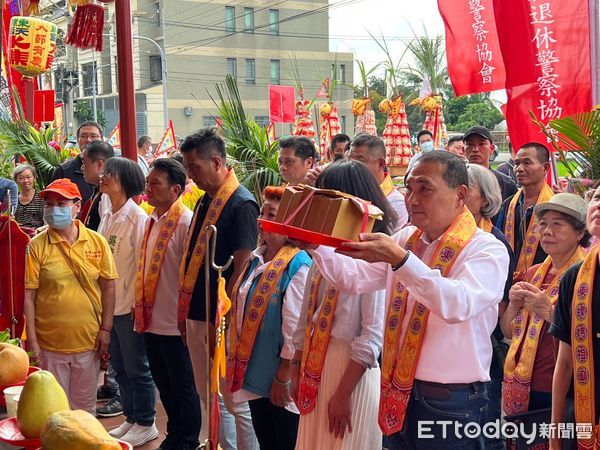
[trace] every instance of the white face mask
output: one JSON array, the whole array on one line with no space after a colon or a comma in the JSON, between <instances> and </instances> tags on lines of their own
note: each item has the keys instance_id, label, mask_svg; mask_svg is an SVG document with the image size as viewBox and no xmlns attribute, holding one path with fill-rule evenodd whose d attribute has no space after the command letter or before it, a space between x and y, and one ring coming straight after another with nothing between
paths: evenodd
<instances>
[{"instance_id":1,"label":"white face mask","mask_svg":"<svg viewBox=\"0 0 600 450\"><path fill-rule=\"evenodd\" d=\"M420 147L423 152L428 152L434 150L434 146L433 141L427 141L420 144Z\"/></svg>"}]
</instances>

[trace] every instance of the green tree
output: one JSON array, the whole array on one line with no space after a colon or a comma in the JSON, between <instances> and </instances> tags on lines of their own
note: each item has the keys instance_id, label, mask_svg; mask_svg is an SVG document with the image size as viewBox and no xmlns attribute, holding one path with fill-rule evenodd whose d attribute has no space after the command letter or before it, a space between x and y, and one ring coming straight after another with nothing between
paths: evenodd
<instances>
[{"instance_id":1,"label":"green tree","mask_svg":"<svg viewBox=\"0 0 600 450\"><path fill-rule=\"evenodd\" d=\"M87 101L80 101L75 103L74 113L77 118L80 122L89 121L94 120L93 113L93 109ZM106 124L105 114L103 110L97 110L97 122L104 128Z\"/></svg>"},{"instance_id":2,"label":"green tree","mask_svg":"<svg viewBox=\"0 0 600 450\"><path fill-rule=\"evenodd\" d=\"M444 104L444 116L448 130L453 131L459 131L463 132L472 126L479 125L492 129L504 119L503 115L494 105L490 99L488 94L476 94L476 95L453 97L447 100Z\"/></svg>"}]
</instances>

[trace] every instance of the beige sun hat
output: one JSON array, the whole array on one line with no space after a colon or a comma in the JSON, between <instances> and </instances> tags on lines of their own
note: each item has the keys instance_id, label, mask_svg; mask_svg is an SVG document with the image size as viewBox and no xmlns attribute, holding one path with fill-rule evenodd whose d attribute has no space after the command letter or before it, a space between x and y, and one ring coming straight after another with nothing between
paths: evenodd
<instances>
[{"instance_id":1,"label":"beige sun hat","mask_svg":"<svg viewBox=\"0 0 600 450\"><path fill-rule=\"evenodd\" d=\"M584 223L586 222L587 207L587 203L583 198L578 195L569 193L560 193L555 195L547 202L541 203L535 206L534 211L535 214L539 219L544 212L550 210L556 211L570 216Z\"/></svg>"}]
</instances>

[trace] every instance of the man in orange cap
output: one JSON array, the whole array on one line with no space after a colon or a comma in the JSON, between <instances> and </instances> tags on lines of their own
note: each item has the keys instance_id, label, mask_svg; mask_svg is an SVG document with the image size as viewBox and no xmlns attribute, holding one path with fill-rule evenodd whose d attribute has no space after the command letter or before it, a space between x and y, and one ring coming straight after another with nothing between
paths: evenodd
<instances>
[{"instance_id":1,"label":"man in orange cap","mask_svg":"<svg viewBox=\"0 0 600 450\"><path fill-rule=\"evenodd\" d=\"M77 185L68 179L64 178L53 181L40 195L45 203L43 216L48 228L40 233L30 242L27 256L24 312L27 319L28 346L40 363L42 368L53 373L69 397L71 408L95 413L97 380L101 356L108 351L115 300L115 281L117 274L113 257L107 242L103 236L86 228L80 221L75 219L81 208L81 195Z\"/></svg>"}]
</instances>

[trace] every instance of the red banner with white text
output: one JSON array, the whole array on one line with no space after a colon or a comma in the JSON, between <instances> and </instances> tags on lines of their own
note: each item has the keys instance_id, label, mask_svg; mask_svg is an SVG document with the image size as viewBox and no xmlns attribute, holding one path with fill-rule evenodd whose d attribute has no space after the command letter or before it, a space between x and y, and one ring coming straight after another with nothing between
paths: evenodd
<instances>
[{"instance_id":1,"label":"red banner with white text","mask_svg":"<svg viewBox=\"0 0 600 450\"><path fill-rule=\"evenodd\" d=\"M506 76L495 21L493 0L473 0L458 2L454 0L438 0L438 7L445 24L446 48L449 75L455 92L457 96L491 91L500 89L504 89Z\"/></svg>"},{"instance_id":2,"label":"red banner with white text","mask_svg":"<svg viewBox=\"0 0 600 450\"><path fill-rule=\"evenodd\" d=\"M546 138L532 122L529 113L530 109L544 124L556 118L590 110L592 106L591 89L591 64L589 7L588 0L493 0L497 29L506 72L506 81L508 101L505 110L509 133L513 146L517 149L523 144L530 141L547 142Z\"/></svg>"}]
</instances>

